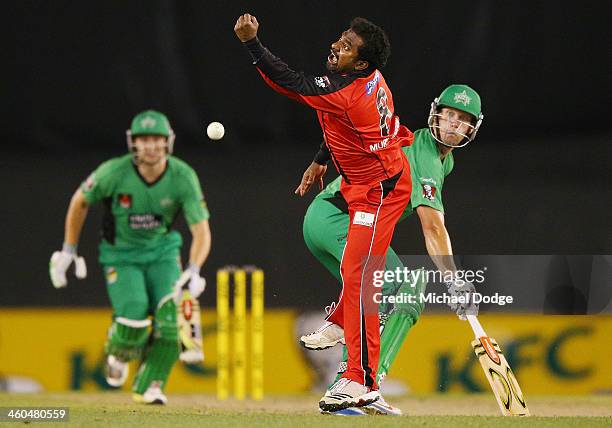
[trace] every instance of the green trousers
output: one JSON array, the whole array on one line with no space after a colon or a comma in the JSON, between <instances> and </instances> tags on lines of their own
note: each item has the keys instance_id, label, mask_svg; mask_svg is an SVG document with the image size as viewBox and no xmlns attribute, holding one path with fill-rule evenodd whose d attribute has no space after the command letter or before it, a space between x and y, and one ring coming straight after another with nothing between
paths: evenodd
<instances>
[{"instance_id":1,"label":"green trousers","mask_svg":"<svg viewBox=\"0 0 612 428\"><path fill-rule=\"evenodd\" d=\"M174 284L180 275L181 267L176 258L168 258L149 263L126 263L104 266L108 294L112 303L114 321L105 348L105 352L125 361L136 359L142 361L133 386L134 393L142 394L154 383L163 390L171 370L179 355L179 346L176 305L173 298ZM153 316L153 323L149 319L149 315Z\"/></svg>"}]
</instances>

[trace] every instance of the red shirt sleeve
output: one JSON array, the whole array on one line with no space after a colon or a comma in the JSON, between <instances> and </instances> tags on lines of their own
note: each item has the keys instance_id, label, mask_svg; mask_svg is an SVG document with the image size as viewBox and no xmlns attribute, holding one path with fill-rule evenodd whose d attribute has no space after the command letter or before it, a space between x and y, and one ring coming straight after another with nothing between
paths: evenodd
<instances>
[{"instance_id":1,"label":"red shirt sleeve","mask_svg":"<svg viewBox=\"0 0 612 428\"><path fill-rule=\"evenodd\" d=\"M288 97L318 110L336 114L343 114L348 108L351 102L353 88L349 86L358 78L368 75L372 71L355 73L347 75L334 74L321 76L309 76L293 70L279 58L275 56L255 38L245 43L251 54L258 70L266 83L276 91Z\"/></svg>"},{"instance_id":2,"label":"red shirt sleeve","mask_svg":"<svg viewBox=\"0 0 612 428\"><path fill-rule=\"evenodd\" d=\"M412 145L414 141L414 134L405 126L400 124L399 129L399 130L397 134L397 137L400 141L400 145L403 147Z\"/></svg>"}]
</instances>

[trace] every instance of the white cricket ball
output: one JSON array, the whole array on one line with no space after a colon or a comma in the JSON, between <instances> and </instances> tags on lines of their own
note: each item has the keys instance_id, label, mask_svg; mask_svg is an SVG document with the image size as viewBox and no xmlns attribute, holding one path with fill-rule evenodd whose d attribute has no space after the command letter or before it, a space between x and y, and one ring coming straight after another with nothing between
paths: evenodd
<instances>
[{"instance_id":1,"label":"white cricket ball","mask_svg":"<svg viewBox=\"0 0 612 428\"><path fill-rule=\"evenodd\" d=\"M225 132L224 127L220 122L211 122L208 126L206 131L208 136L211 140L219 140L223 137Z\"/></svg>"}]
</instances>

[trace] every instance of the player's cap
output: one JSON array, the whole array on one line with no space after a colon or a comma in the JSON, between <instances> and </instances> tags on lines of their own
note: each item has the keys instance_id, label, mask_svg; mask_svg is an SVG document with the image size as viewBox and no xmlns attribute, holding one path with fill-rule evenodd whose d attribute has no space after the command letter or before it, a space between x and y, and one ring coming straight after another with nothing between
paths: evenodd
<instances>
[{"instance_id":1,"label":"player's cap","mask_svg":"<svg viewBox=\"0 0 612 428\"><path fill-rule=\"evenodd\" d=\"M481 114L481 100L479 95L475 90L468 86L463 84L453 84L443 90L438 99L437 106L444 106L454 108L468 113L472 115L476 118L479 118Z\"/></svg>"},{"instance_id":2,"label":"player's cap","mask_svg":"<svg viewBox=\"0 0 612 428\"><path fill-rule=\"evenodd\" d=\"M167 137L170 137L172 131L168 120L166 116L160 112L153 110L146 110L136 115L132 121L130 130L132 136L143 135L159 135Z\"/></svg>"}]
</instances>

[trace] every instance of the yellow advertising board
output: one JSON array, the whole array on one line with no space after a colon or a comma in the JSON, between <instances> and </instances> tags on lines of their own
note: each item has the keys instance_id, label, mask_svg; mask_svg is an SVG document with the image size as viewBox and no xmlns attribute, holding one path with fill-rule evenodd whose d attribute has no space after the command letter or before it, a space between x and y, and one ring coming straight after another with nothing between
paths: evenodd
<instances>
[{"instance_id":1,"label":"yellow advertising board","mask_svg":"<svg viewBox=\"0 0 612 428\"><path fill-rule=\"evenodd\" d=\"M612 375L608 366L612 343L609 337L612 332L612 316L563 316L514 314L510 315L484 315L479 318L487 334L496 339L526 394L585 394L612 390ZM488 391L488 385L469 343L473 338L473 333L467 322L463 322L451 315L429 315L425 314L410 332L390 375L407 381L413 390L419 392L449 392Z\"/></svg>"},{"instance_id":2,"label":"yellow advertising board","mask_svg":"<svg viewBox=\"0 0 612 428\"><path fill-rule=\"evenodd\" d=\"M608 363L612 350L612 316L550 316L522 315L485 315L479 318L488 334L498 341L526 394L583 394L612 390L612 376ZM110 310L98 309L0 309L0 376L19 376L33 379L50 391L106 389L102 368L102 350L111 318ZM473 335L468 324L451 315L424 314L408 336L388 376L407 382L415 393L489 391L470 344ZM295 337L294 328L297 311L271 308L265 312L264 385L266 394L288 394L308 391L314 378ZM188 366L178 362L170 378L167 392L215 393L216 340L215 311L204 308L202 324L206 357L204 364Z\"/></svg>"}]
</instances>

